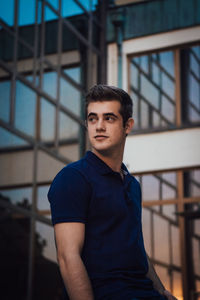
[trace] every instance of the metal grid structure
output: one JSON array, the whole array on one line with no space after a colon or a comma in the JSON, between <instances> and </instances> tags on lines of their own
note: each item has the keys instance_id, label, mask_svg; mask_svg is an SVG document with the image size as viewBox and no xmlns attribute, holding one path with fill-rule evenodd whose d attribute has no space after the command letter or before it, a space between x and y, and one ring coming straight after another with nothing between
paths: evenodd
<instances>
[{"instance_id":1,"label":"metal grid structure","mask_svg":"<svg viewBox=\"0 0 200 300\"><path fill-rule=\"evenodd\" d=\"M68 163L74 159L69 157L69 153L74 151L77 159L84 154L86 147L86 139L84 119L84 95L88 88L96 82L106 82L105 39L106 1L88 1L86 6L84 1L72 0L70 4L76 6L78 13L72 16L65 16L64 7L65 1L60 0L56 1L36 0L29 3L33 5L32 16L32 23L23 26L20 13L25 2L21 0L15 0L10 8L14 14L13 23L0 17L0 40L1 44L0 57L0 81L1 103L0 121L1 139L0 155L2 161L4 156L13 161L12 169L17 168L18 154L20 157L18 174L23 173L23 161L27 162L25 168L30 168L30 178L24 181L16 178L11 182L4 178L1 187L0 208L3 214L2 222L6 223L11 220L16 223L16 228L20 225L20 230L24 230L25 223L28 231L26 241L19 247L24 247L28 250L24 256L25 265L12 280L17 282L15 293L21 299L38 299L41 295L38 279L40 271L38 261L37 252L42 253L41 249L45 248L45 236L42 236L42 228L47 227L47 234L51 224L49 216L49 209L45 197L40 201L40 192L43 188L47 192L50 180L39 179L41 170L40 159L41 155L51 163L60 162L60 166ZM51 296L43 294L43 298L56 299L60 296L52 292ZM8 291L6 297L12 298L12 290ZM2 270L10 267L1 262ZM50 259L46 262L50 266L54 262ZM72 151L67 151L68 147L74 147ZM24 281L20 281L19 276L24 277ZM68 102L66 101L70 96L70 91L72 95ZM46 201L46 205L39 206ZM58 275L55 279L59 282ZM64 124L64 130L60 127ZM19 195L16 201L15 195ZM20 269L20 263L16 268ZM16 246L11 243L10 247Z\"/></svg>"}]
</instances>

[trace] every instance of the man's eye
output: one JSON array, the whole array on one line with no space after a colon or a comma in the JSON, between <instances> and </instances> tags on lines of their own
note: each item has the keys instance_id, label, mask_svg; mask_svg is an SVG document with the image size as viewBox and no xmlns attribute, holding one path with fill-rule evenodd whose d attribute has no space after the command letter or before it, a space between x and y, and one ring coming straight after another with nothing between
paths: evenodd
<instances>
[{"instance_id":1,"label":"man's eye","mask_svg":"<svg viewBox=\"0 0 200 300\"><path fill-rule=\"evenodd\" d=\"M108 121L114 121L115 120L114 117L110 116L107 116L106 119Z\"/></svg>"},{"instance_id":2,"label":"man's eye","mask_svg":"<svg viewBox=\"0 0 200 300\"><path fill-rule=\"evenodd\" d=\"M96 119L97 118L91 117L89 119L88 117L88 122L94 122Z\"/></svg>"}]
</instances>

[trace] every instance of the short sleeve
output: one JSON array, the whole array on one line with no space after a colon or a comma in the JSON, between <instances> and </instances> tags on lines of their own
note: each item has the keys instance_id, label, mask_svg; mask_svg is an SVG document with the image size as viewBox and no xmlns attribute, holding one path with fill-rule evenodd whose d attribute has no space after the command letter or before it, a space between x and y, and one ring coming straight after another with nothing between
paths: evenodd
<instances>
[{"instance_id":1,"label":"short sleeve","mask_svg":"<svg viewBox=\"0 0 200 300\"><path fill-rule=\"evenodd\" d=\"M65 167L60 171L54 179L50 187L48 194L48 198L50 203L51 208L52 222L54 226L56 223L69 222L80 222L85 223L87 218L89 203L91 195L91 188L89 182L85 179L84 175L74 168L70 167Z\"/></svg>"}]
</instances>

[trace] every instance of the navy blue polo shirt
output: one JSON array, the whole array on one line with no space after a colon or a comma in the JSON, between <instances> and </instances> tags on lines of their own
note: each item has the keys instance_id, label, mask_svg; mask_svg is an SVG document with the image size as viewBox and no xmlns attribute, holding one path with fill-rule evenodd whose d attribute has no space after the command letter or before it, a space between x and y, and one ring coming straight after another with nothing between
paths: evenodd
<instances>
[{"instance_id":1,"label":"navy blue polo shirt","mask_svg":"<svg viewBox=\"0 0 200 300\"><path fill-rule=\"evenodd\" d=\"M114 171L93 153L88 151L83 159L68 165L61 170L54 179L49 191L48 196L51 205L52 221L53 224L64 222L81 222L85 224L85 240L82 252L82 258L91 281L96 300L128 300L134 297L152 297L152 299L159 295L153 288L152 281L145 276L148 270L148 264L143 241L141 218L141 192L139 182L130 174L123 163L122 168L124 175L124 180L119 173Z\"/></svg>"}]
</instances>

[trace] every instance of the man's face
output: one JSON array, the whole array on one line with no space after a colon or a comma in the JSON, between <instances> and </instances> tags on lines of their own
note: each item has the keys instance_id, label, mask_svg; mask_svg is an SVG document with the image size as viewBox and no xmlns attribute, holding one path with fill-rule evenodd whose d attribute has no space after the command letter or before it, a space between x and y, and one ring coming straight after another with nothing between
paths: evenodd
<instances>
[{"instance_id":1,"label":"man's face","mask_svg":"<svg viewBox=\"0 0 200 300\"><path fill-rule=\"evenodd\" d=\"M131 129L129 125L124 127L123 124L123 119L120 113L121 106L120 102L116 100L111 100L113 101L91 102L88 106L87 115L87 119L89 139L91 143L93 150L102 153L110 154L114 151L118 151L123 150L124 145L126 136L130 131ZM128 121L127 124L131 122Z\"/></svg>"}]
</instances>

